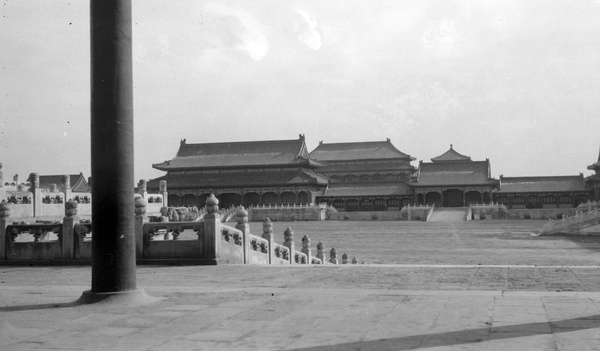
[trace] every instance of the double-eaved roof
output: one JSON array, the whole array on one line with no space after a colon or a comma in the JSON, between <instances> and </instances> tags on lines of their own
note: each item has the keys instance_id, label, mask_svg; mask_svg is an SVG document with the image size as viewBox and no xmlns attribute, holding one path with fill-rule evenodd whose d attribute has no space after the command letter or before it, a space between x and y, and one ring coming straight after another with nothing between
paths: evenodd
<instances>
[{"instance_id":1,"label":"double-eaved roof","mask_svg":"<svg viewBox=\"0 0 600 351\"><path fill-rule=\"evenodd\" d=\"M149 189L158 189L160 180L166 180L170 189L209 188L257 187L266 186L290 186L311 185L326 186L328 182L327 178L311 170L287 170L289 171L267 172L231 172L184 174L168 174L158 178L150 180L147 185Z\"/></svg>"},{"instance_id":2,"label":"double-eaved roof","mask_svg":"<svg viewBox=\"0 0 600 351\"><path fill-rule=\"evenodd\" d=\"M455 151L451 145L449 150L437 157L431 159L432 162L420 162L416 181L410 183L411 187L456 186L493 186L498 184L497 180L491 178L491 169L489 160L481 161L472 161L471 157L463 155Z\"/></svg>"},{"instance_id":3,"label":"double-eaved roof","mask_svg":"<svg viewBox=\"0 0 600 351\"><path fill-rule=\"evenodd\" d=\"M400 151L392 144L389 138L385 141L361 142L333 143L324 143L321 141L317 147L310 153L310 157L315 160L325 162L345 161L356 160L392 160L399 159L411 162L416 159Z\"/></svg>"},{"instance_id":4,"label":"double-eaved roof","mask_svg":"<svg viewBox=\"0 0 600 351\"><path fill-rule=\"evenodd\" d=\"M405 196L410 194L407 185L402 183L394 184L352 183L332 183L327 189L322 197L351 197L374 196Z\"/></svg>"},{"instance_id":5,"label":"double-eaved roof","mask_svg":"<svg viewBox=\"0 0 600 351\"><path fill-rule=\"evenodd\" d=\"M585 185L585 180L582 174L578 175L572 176L535 176L513 177L508 177L500 176L500 189L496 192L497 194L516 193L541 193L564 192L587 192Z\"/></svg>"},{"instance_id":6,"label":"double-eaved roof","mask_svg":"<svg viewBox=\"0 0 600 351\"><path fill-rule=\"evenodd\" d=\"M297 166L304 165L313 168L321 165L317 162L311 160L306 147L304 135L300 135L299 139L289 140L208 143L200 143L188 144L184 138L181 142L179 150L173 159L157 164L153 164L153 168L165 171L193 169L217 169L232 168Z\"/></svg>"},{"instance_id":7,"label":"double-eaved roof","mask_svg":"<svg viewBox=\"0 0 600 351\"><path fill-rule=\"evenodd\" d=\"M450 149L443 154L439 156L435 157L430 160L433 162L450 162L467 161L471 161L471 157L464 155L461 154L457 152L453 149L453 145L451 143L450 148Z\"/></svg>"}]
</instances>

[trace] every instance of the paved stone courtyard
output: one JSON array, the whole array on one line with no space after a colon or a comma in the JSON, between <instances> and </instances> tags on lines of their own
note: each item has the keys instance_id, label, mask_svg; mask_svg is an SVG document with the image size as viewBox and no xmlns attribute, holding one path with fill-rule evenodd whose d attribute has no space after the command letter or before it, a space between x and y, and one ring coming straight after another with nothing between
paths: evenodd
<instances>
[{"instance_id":1,"label":"paved stone courtyard","mask_svg":"<svg viewBox=\"0 0 600 351\"><path fill-rule=\"evenodd\" d=\"M89 287L90 267L1 267L0 272L0 346L2 350L266 350L467 350L599 350L600 343L600 268L591 267L383 266L304 266L286 267L245 265L241 266L194 267L138 267L138 286L157 299L153 303L125 305L98 304L70 306Z\"/></svg>"},{"instance_id":2,"label":"paved stone courtyard","mask_svg":"<svg viewBox=\"0 0 600 351\"><path fill-rule=\"evenodd\" d=\"M306 233L313 239L313 251L318 241L335 245L362 259L383 264L323 266L275 266L241 265L175 267L141 266L137 268L138 287L154 298L145 303L77 305L73 304L91 284L91 267L0 267L0 350L7 350L411 350L600 350L600 294L599 237L536 237L531 235L541 221L531 221L447 223L363 222L327 222L275 222L275 232L281 234L289 224L295 230L296 245ZM262 223L252 223L257 233Z\"/></svg>"}]
</instances>

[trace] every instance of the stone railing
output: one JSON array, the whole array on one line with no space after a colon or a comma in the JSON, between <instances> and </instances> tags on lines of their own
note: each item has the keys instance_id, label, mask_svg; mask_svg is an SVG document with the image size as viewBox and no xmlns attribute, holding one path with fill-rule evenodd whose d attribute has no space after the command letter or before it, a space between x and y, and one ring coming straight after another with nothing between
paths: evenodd
<instances>
[{"instance_id":1,"label":"stone railing","mask_svg":"<svg viewBox=\"0 0 600 351\"><path fill-rule=\"evenodd\" d=\"M248 208L255 209L284 209L307 208L325 208L328 206L325 204L304 203L294 204L287 203L287 204L282 203L280 204L275 204L271 203L269 204L260 204L252 205Z\"/></svg>"},{"instance_id":2,"label":"stone railing","mask_svg":"<svg viewBox=\"0 0 600 351\"><path fill-rule=\"evenodd\" d=\"M324 258L323 243L317 244L317 255L313 256L309 238L305 235L302 240L302 247L300 251L295 250L292 228L288 227L284 232L284 241L283 245L275 243L273 232L273 223L267 218L263 223L263 234L257 235L249 233L248 212L241 206L236 212L238 222L235 228L222 223L218 208L218 201L213 195L207 199L206 214L201 222L148 222L146 214L146 201L138 195L135 200L135 227L136 259L139 264L202 264L211 265L224 263L257 264L326 264L337 263L337 251L332 247L329 259ZM90 264L92 252L91 247L93 236L91 223L78 219L78 204L71 200L66 203L65 215L62 222L28 224L21 222L13 223L9 221L11 209L9 204L5 202L0 203L0 265L45 263L60 264ZM345 253L342 263L350 263ZM359 263L355 258L351 263Z\"/></svg>"},{"instance_id":3,"label":"stone railing","mask_svg":"<svg viewBox=\"0 0 600 351\"><path fill-rule=\"evenodd\" d=\"M428 221L432 214L435 208L435 204L430 205L426 204L427 205L419 204L408 204L401 209L401 214L404 219L405 215L407 220Z\"/></svg>"},{"instance_id":4,"label":"stone railing","mask_svg":"<svg viewBox=\"0 0 600 351\"><path fill-rule=\"evenodd\" d=\"M588 212L592 211L592 210L600 208L600 201L592 201L588 200L587 202L582 203L577 206L577 208L579 211Z\"/></svg>"},{"instance_id":5,"label":"stone railing","mask_svg":"<svg viewBox=\"0 0 600 351\"><path fill-rule=\"evenodd\" d=\"M504 204L496 202L492 202L490 203L470 203L466 216L466 220L473 220L478 219L482 220L487 218L491 218L495 219L504 218L508 217L508 210Z\"/></svg>"},{"instance_id":6,"label":"stone railing","mask_svg":"<svg viewBox=\"0 0 600 351\"><path fill-rule=\"evenodd\" d=\"M590 227L600 225L600 208L596 208L586 212L577 211L575 215L571 217L564 217L559 220L550 219L547 223L543 225L539 233L543 235L554 234L575 234L580 233L581 230Z\"/></svg>"},{"instance_id":7,"label":"stone railing","mask_svg":"<svg viewBox=\"0 0 600 351\"><path fill-rule=\"evenodd\" d=\"M249 207L251 221L262 221L267 218L277 221L315 220L322 220L326 219L327 204L302 203L300 204L276 204L254 205Z\"/></svg>"}]
</instances>

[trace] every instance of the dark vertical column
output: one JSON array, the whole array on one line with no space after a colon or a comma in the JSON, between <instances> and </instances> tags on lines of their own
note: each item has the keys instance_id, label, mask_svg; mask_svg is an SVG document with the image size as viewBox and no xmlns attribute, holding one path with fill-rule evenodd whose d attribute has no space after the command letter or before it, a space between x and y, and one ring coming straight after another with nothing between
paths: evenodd
<instances>
[{"instance_id":1,"label":"dark vertical column","mask_svg":"<svg viewBox=\"0 0 600 351\"><path fill-rule=\"evenodd\" d=\"M135 259L134 178L133 173L133 100L132 77L132 19L131 0L90 0L91 18L91 143L93 188L92 223L93 236L92 247L92 293L106 293L136 290Z\"/></svg>"}]
</instances>

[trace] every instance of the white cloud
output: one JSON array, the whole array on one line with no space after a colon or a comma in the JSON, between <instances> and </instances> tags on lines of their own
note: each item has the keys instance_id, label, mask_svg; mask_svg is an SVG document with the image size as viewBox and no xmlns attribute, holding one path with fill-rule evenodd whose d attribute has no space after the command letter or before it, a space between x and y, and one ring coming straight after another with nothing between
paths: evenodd
<instances>
[{"instance_id":1,"label":"white cloud","mask_svg":"<svg viewBox=\"0 0 600 351\"><path fill-rule=\"evenodd\" d=\"M269 50L269 42L267 36L267 27L261 24L251 13L239 8L229 6L219 3L212 2L207 5L206 9L211 12L224 18L233 19L235 23L225 21L229 35L233 36L236 40L231 45L236 49L245 53L251 58L256 61L260 61L265 58Z\"/></svg>"},{"instance_id":2,"label":"white cloud","mask_svg":"<svg viewBox=\"0 0 600 351\"><path fill-rule=\"evenodd\" d=\"M297 23L294 28L294 32L298 35L298 40L312 50L317 50L321 48L322 44L322 40L321 36L316 19L313 15L301 10L296 10L295 12L300 15L302 19L301 23Z\"/></svg>"}]
</instances>

